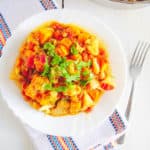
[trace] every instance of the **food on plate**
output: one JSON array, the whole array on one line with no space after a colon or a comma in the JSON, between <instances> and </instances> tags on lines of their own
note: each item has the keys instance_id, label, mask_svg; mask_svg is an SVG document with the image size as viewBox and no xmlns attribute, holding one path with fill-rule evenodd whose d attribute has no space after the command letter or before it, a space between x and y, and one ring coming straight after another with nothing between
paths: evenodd
<instances>
[{"instance_id":1,"label":"food on plate","mask_svg":"<svg viewBox=\"0 0 150 150\"><path fill-rule=\"evenodd\" d=\"M32 107L47 114L54 116L60 116L76 114L80 112L90 112L97 103L104 92L114 89L115 85L113 79L106 49L103 43L97 36L93 34L88 32L80 27L72 24L64 24L56 21L52 21L43 24L31 32L27 37L21 47L13 69L11 73L11 79L15 81L21 90L24 98Z\"/></svg>"},{"instance_id":2,"label":"food on plate","mask_svg":"<svg viewBox=\"0 0 150 150\"><path fill-rule=\"evenodd\" d=\"M127 0L130 2L142 1L145 1L143 0Z\"/></svg>"}]
</instances>

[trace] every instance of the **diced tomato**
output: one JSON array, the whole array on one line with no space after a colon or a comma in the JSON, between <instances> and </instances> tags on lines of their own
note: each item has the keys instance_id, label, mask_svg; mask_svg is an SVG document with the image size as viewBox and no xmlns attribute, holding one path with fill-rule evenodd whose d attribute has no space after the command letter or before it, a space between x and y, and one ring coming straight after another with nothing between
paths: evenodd
<instances>
[{"instance_id":1,"label":"diced tomato","mask_svg":"<svg viewBox=\"0 0 150 150\"><path fill-rule=\"evenodd\" d=\"M57 97L58 99L62 99L65 98L64 94L62 92L58 92L58 96Z\"/></svg>"},{"instance_id":2,"label":"diced tomato","mask_svg":"<svg viewBox=\"0 0 150 150\"><path fill-rule=\"evenodd\" d=\"M27 68L29 68L33 69L35 67L34 64L34 56L30 56L27 60Z\"/></svg>"},{"instance_id":3,"label":"diced tomato","mask_svg":"<svg viewBox=\"0 0 150 150\"><path fill-rule=\"evenodd\" d=\"M33 51L34 49L35 43L31 42L29 42L28 45L28 49Z\"/></svg>"},{"instance_id":4,"label":"diced tomato","mask_svg":"<svg viewBox=\"0 0 150 150\"><path fill-rule=\"evenodd\" d=\"M27 83L25 82L23 82L23 84L22 88L25 89L27 87Z\"/></svg>"},{"instance_id":5,"label":"diced tomato","mask_svg":"<svg viewBox=\"0 0 150 150\"><path fill-rule=\"evenodd\" d=\"M82 58L84 61L88 61L89 59L88 53L84 52L82 54Z\"/></svg>"},{"instance_id":6,"label":"diced tomato","mask_svg":"<svg viewBox=\"0 0 150 150\"><path fill-rule=\"evenodd\" d=\"M76 37L75 32L74 34L71 28L66 28L64 31L64 32L67 36L67 37L73 41L75 40L75 35Z\"/></svg>"},{"instance_id":7,"label":"diced tomato","mask_svg":"<svg viewBox=\"0 0 150 150\"><path fill-rule=\"evenodd\" d=\"M81 60L82 58L80 54L76 54L78 55L70 55L66 58L73 60L79 60L77 59Z\"/></svg>"},{"instance_id":8,"label":"diced tomato","mask_svg":"<svg viewBox=\"0 0 150 150\"><path fill-rule=\"evenodd\" d=\"M61 30L64 28L62 24L56 23L54 23L50 26L52 26L52 28L56 30L56 29Z\"/></svg>"},{"instance_id":9,"label":"diced tomato","mask_svg":"<svg viewBox=\"0 0 150 150\"><path fill-rule=\"evenodd\" d=\"M87 113L91 112L92 111L92 107L88 107L85 111Z\"/></svg>"},{"instance_id":10,"label":"diced tomato","mask_svg":"<svg viewBox=\"0 0 150 150\"><path fill-rule=\"evenodd\" d=\"M87 90L90 90L91 88L90 84L87 84L86 87Z\"/></svg>"},{"instance_id":11,"label":"diced tomato","mask_svg":"<svg viewBox=\"0 0 150 150\"><path fill-rule=\"evenodd\" d=\"M101 83L101 88L105 90L110 90L114 89L114 86L110 84L106 83L102 82L104 83Z\"/></svg>"},{"instance_id":12,"label":"diced tomato","mask_svg":"<svg viewBox=\"0 0 150 150\"><path fill-rule=\"evenodd\" d=\"M22 73L23 76L26 77L28 76L28 70L23 70Z\"/></svg>"},{"instance_id":13,"label":"diced tomato","mask_svg":"<svg viewBox=\"0 0 150 150\"><path fill-rule=\"evenodd\" d=\"M24 78L24 80L25 84L29 83L31 81L32 77L32 69L27 69L29 70L24 70L22 71L22 75Z\"/></svg>"},{"instance_id":14,"label":"diced tomato","mask_svg":"<svg viewBox=\"0 0 150 150\"><path fill-rule=\"evenodd\" d=\"M44 64L46 61L46 57L43 53L41 56L40 54L40 61Z\"/></svg>"},{"instance_id":15,"label":"diced tomato","mask_svg":"<svg viewBox=\"0 0 150 150\"><path fill-rule=\"evenodd\" d=\"M42 98L42 94L38 92L37 91L36 98L38 99Z\"/></svg>"},{"instance_id":16,"label":"diced tomato","mask_svg":"<svg viewBox=\"0 0 150 150\"><path fill-rule=\"evenodd\" d=\"M63 38L62 34L60 30L56 30L53 34L53 37L57 40L62 40Z\"/></svg>"},{"instance_id":17,"label":"diced tomato","mask_svg":"<svg viewBox=\"0 0 150 150\"><path fill-rule=\"evenodd\" d=\"M105 51L102 49L98 50L100 51L100 56L105 56Z\"/></svg>"},{"instance_id":18,"label":"diced tomato","mask_svg":"<svg viewBox=\"0 0 150 150\"><path fill-rule=\"evenodd\" d=\"M99 57L98 59L97 59L100 66L102 69L102 66L106 63L108 62L104 59Z\"/></svg>"}]
</instances>

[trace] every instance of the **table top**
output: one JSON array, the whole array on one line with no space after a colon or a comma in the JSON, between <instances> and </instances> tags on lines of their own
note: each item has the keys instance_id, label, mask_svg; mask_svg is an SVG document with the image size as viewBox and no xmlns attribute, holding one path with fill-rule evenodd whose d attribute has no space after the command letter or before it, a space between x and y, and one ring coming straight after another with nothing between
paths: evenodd
<instances>
[{"instance_id":1,"label":"table top","mask_svg":"<svg viewBox=\"0 0 150 150\"><path fill-rule=\"evenodd\" d=\"M65 0L65 8L76 9L86 11L98 16L99 18L111 27L113 31L117 34L121 41L124 47L128 62L138 40L145 40L150 41L150 18L149 20L150 12L150 6L142 8L134 9L123 9L111 8L94 2L94 0L83 0L79 2L72 0ZM137 81L136 88L134 95L134 102L131 120L129 130L127 134L126 142L122 149L123 150L133 149L138 150L145 149L149 146L150 148L150 141L149 143L150 135L150 119L149 121L150 108L149 110L150 103L149 99L150 95L149 89L150 81L149 76L150 78L150 52L145 62L143 71ZM2 98L0 96L0 149L5 150L12 148L16 150L34 150L31 142L21 123L18 119L13 116L12 112L8 109L6 104L1 100ZM122 111L124 111L128 98L130 87L130 79L123 98L120 102L119 106ZM56 0L59 6L61 4L61 0Z\"/></svg>"}]
</instances>

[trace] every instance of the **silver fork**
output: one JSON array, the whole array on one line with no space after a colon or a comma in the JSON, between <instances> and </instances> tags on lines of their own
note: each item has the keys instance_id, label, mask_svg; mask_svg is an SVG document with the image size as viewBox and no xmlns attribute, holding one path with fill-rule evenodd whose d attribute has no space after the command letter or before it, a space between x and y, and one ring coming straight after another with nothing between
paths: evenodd
<instances>
[{"instance_id":1,"label":"silver fork","mask_svg":"<svg viewBox=\"0 0 150 150\"><path fill-rule=\"evenodd\" d=\"M64 2L65 4L64 0L62 0L61 5L63 6L61 6L63 10L64 6Z\"/></svg>"},{"instance_id":2,"label":"silver fork","mask_svg":"<svg viewBox=\"0 0 150 150\"><path fill-rule=\"evenodd\" d=\"M125 113L125 116L128 121L129 121L132 105L134 89L135 89L135 83L137 78L141 72L146 56L150 48L150 43L145 42L141 42L139 41L136 47L132 57L131 60L129 69L132 80L132 85L130 94L127 106ZM125 135L125 134L123 135L116 140L117 144L122 144L124 143Z\"/></svg>"}]
</instances>

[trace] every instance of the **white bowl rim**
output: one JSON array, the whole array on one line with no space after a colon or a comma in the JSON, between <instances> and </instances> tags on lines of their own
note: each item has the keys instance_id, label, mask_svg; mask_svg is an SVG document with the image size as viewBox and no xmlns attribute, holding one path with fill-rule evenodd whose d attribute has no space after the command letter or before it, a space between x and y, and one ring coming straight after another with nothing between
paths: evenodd
<instances>
[{"instance_id":1,"label":"white bowl rim","mask_svg":"<svg viewBox=\"0 0 150 150\"><path fill-rule=\"evenodd\" d=\"M125 56L125 52L124 51L121 43L119 39L113 31L112 33L112 30L105 24L99 19L95 16L93 16L89 13L82 11L76 10L62 9L64 10L60 9L56 9L58 10L51 10L34 15L31 17L27 19L20 24L18 26L12 33L12 35L8 40L6 43L7 43L12 40L13 35L15 35L19 27L26 23L29 19L30 20L34 19L34 17L37 17L43 14L43 15L46 14L50 13L51 15L53 12L57 12L59 11L60 13L65 12L72 12L76 13L77 12L83 14L81 15L85 15L89 14L90 17L94 17L95 19L97 18L99 23L104 26L105 29L110 32L117 42L120 48L120 50L123 56ZM59 135L57 132L47 131L49 130L44 130L40 128L35 126L33 127L30 121L23 118L23 116L20 116L8 102L3 94L2 95L3 99L5 100L8 106L18 118L22 120L25 124L27 124L33 128L38 130L44 133L49 134L65 136L76 136L85 134L85 132L84 132L80 134L80 132L76 134L77 133L72 132L67 134L65 132L61 131ZM124 79L124 84L123 89L120 95L120 96L119 100L122 96L122 95L124 92L127 81L127 64L126 59L127 58L123 57L124 67L125 78ZM109 111L109 114L102 119L97 125L95 125L94 129L98 127L113 111L115 109L116 105L112 108L113 109ZM89 128L89 131L93 131L93 128ZM7 44L4 46L4 50L7 46ZM0 87L0 92L2 89L0 85ZM2 58L1 60L0 58L0 64L1 62ZM5 55L5 50L4 53ZM3 54L2 57L3 59Z\"/></svg>"}]
</instances>

